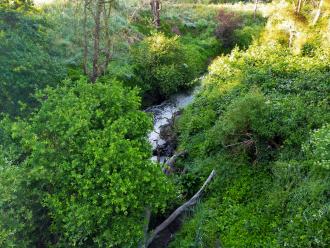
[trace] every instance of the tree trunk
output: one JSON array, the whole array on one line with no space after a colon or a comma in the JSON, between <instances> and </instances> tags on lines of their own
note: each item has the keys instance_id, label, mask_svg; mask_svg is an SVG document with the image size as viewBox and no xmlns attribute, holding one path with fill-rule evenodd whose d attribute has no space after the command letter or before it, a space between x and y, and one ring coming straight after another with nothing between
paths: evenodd
<instances>
[{"instance_id":1,"label":"tree trunk","mask_svg":"<svg viewBox=\"0 0 330 248\"><path fill-rule=\"evenodd\" d=\"M295 30L291 27L290 28L289 44L290 49L292 46L295 35Z\"/></svg>"},{"instance_id":2,"label":"tree trunk","mask_svg":"<svg viewBox=\"0 0 330 248\"><path fill-rule=\"evenodd\" d=\"M91 82L94 83L100 75L101 76L105 72L112 57L111 41L110 26L110 19L112 10L115 0L83 0L83 16L82 23L83 35L82 39L83 49L83 69L84 73L88 76ZM93 29L90 30L88 22L90 18L92 19L94 24ZM89 37L93 37L92 38L93 47L90 47Z\"/></svg>"},{"instance_id":3,"label":"tree trunk","mask_svg":"<svg viewBox=\"0 0 330 248\"><path fill-rule=\"evenodd\" d=\"M101 17L103 9L103 0L99 0L97 1L96 12L94 18L95 22L94 35L94 47L93 62L93 66L91 78L91 81L94 83L99 75L99 61L100 45L100 41L101 21Z\"/></svg>"},{"instance_id":4,"label":"tree trunk","mask_svg":"<svg viewBox=\"0 0 330 248\"><path fill-rule=\"evenodd\" d=\"M104 50L105 59L101 69L100 74L103 74L106 70L111 59L111 38L109 28L109 22L112 9L113 0L110 0L109 3L108 9L106 8L106 4L104 4L104 16L103 21L104 19L105 37L105 52Z\"/></svg>"},{"instance_id":5,"label":"tree trunk","mask_svg":"<svg viewBox=\"0 0 330 248\"><path fill-rule=\"evenodd\" d=\"M317 22L320 16L323 3L323 0L320 0L318 7L318 9L312 23L312 25L315 25Z\"/></svg>"},{"instance_id":6,"label":"tree trunk","mask_svg":"<svg viewBox=\"0 0 330 248\"><path fill-rule=\"evenodd\" d=\"M150 5L151 5L151 9L153 17L153 22L156 28L160 28L160 13L161 7L160 0L151 0Z\"/></svg>"},{"instance_id":7,"label":"tree trunk","mask_svg":"<svg viewBox=\"0 0 330 248\"><path fill-rule=\"evenodd\" d=\"M83 16L84 14L83 21L83 50L84 48L83 57L83 70L85 75L89 74L88 73L88 64L87 66L88 60L88 41L87 34L88 36L87 25L87 9L89 4L89 0L84 0L84 10Z\"/></svg>"},{"instance_id":8,"label":"tree trunk","mask_svg":"<svg viewBox=\"0 0 330 248\"><path fill-rule=\"evenodd\" d=\"M254 19L256 19L256 17L258 5L259 0L255 0L254 13Z\"/></svg>"},{"instance_id":9,"label":"tree trunk","mask_svg":"<svg viewBox=\"0 0 330 248\"><path fill-rule=\"evenodd\" d=\"M300 13L303 3L303 0L298 0L298 3L296 8L296 12L297 14Z\"/></svg>"}]
</instances>

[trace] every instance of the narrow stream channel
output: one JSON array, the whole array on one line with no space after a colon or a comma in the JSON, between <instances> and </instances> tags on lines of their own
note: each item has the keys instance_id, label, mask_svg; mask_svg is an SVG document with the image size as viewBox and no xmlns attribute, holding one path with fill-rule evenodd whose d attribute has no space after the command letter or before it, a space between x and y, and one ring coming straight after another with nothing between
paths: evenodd
<instances>
[{"instance_id":1,"label":"narrow stream channel","mask_svg":"<svg viewBox=\"0 0 330 248\"><path fill-rule=\"evenodd\" d=\"M156 162L164 163L173 155L175 148L169 139L164 139L163 134L165 129L170 126L170 132L173 132L173 127L172 127L174 119L180 115L182 110L194 101L195 97L200 91L201 87L201 83L205 76L199 77L199 83L192 89L188 91L175 94L167 100L158 105L151 106L144 111L153 114L154 125L153 126L153 130L149 133L148 138L153 150L153 155L151 159ZM179 229L181 225L181 219L177 217L166 229L162 231L156 239L150 244L149 248L166 248L173 237L173 236ZM158 153L160 149L162 153Z\"/></svg>"},{"instance_id":2,"label":"narrow stream channel","mask_svg":"<svg viewBox=\"0 0 330 248\"><path fill-rule=\"evenodd\" d=\"M154 124L153 131L149 133L148 138L150 143L151 143L154 155L151 159L154 161L160 160L158 161L161 163L165 162L171 154L170 153L166 154L163 153L157 156L157 150L164 150L168 144L166 140L161 137L161 132L163 127L170 125L173 120L173 117L177 116L180 112L183 109L191 103L192 103L196 95L200 88L201 87L197 86L191 90L186 92L173 95L170 99L163 102L161 104L152 106L146 109L145 111L153 114Z\"/></svg>"}]
</instances>

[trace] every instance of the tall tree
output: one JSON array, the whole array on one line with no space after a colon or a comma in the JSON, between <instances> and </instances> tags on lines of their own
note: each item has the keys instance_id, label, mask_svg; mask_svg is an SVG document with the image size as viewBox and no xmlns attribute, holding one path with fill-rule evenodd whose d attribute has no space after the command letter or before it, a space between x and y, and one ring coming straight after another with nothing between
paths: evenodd
<instances>
[{"instance_id":1,"label":"tall tree","mask_svg":"<svg viewBox=\"0 0 330 248\"><path fill-rule=\"evenodd\" d=\"M254 19L256 19L257 10L258 6L259 0L254 0L255 3L254 8Z\"/></svg>"},{"instance_id":2,"label":"tall tree","mask_svg":"<svg viewBox=\"0 0 330 248\"><path fill-rule=\"evenodd\" d=\"M301 8L302 10L303 0L298 0L296 7L296 8L295 12L298 14L299 12L300 14Z\"/></svg>"},{"instance_id":3,"label":"tall tree","mask_svg":"<svg viewBox=\"0 0 330 248\"><path fill-rule=\"evenodd\" d=\"M98 0L94 1L90 0L84 0L83 5L83 42L84 54L83 65L84 73L88 76L90 80L94 83L98 77L104 74L110 61L112 56L111 47L110 22L111 13L115 3L115 0ZM89 37L91 33L93 41L92 51L90 51L89 42ZM92 27L89 24L90 16L93 24Z\"/></svg>"},{"instance_id":4,"label":"tall tree","mask_svg":"<svg viewBox=\"0 0 330 248\"><path fill-rule=\"evenodd\" d=\"M153 16L153 22L156 28L160 28L160 15L161 5L160 0L151 0L150 2L152 14Z\"/></svg>"},{"instance_id":5,"label":"tall tree","mask_svg":"<svg viewBox=\"0 0 330 248\"><path fill-rule=\"evenodd\" d=\"M318 3L318 8L313 20L313 24L314 26L317 22L320 16L323 3L323 0L320 0L319 5Z\"/></svg>"}]
</instances>

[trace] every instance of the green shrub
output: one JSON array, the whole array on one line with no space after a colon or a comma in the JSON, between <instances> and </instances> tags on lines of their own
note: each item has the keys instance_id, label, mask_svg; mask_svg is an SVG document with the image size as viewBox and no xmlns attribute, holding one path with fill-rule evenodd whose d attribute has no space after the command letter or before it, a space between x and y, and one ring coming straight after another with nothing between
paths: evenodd
<instances>
[{"instance_id":1,"label":"green shrub","mask_svg":"<svg viewBox=\"0 0 330 248\"><path fill-rule=\"evenodd\" d=\"M19 108L26 107L24 113L31 111L36 104L35 100L32 96L37 89L45 88L47 85L54 86L64 77L66 72L64 62L60 57L60 52L56 50L51 35L51 26L44 17L40 17L33 13L27 13L0 8L0 45L0 65L1 69L0 80L0 112L8 113L14 115L22 114Z\"/></svg>"},{"instance_id":2,"label":"green shrub","mask_svg":"<svg viewBox=\"0 0 330 248\"><path fill-rule=\"evenodd\" d=\"M310 159L314 166L329 170L330 168L330 124L326 124L321 128L317 130L314 131L311 135L310 141L306 144L304 145L304 149L307 154L308 158Z\"/></svg>"},{"instance_id":3,"label":"green shrub","mask_svg":"<svg viewBox=\"0 0 330 248\"><path fill-rule=\"evenodd\" d=\"M62 86L55 89L48 89L39 96L42 101L41 109L27 120L11 123L9 136L20 146L19 159L6 163L2 163L11 159L8 151L0 154L1 177L5 176L9 179L1 180L0 211L1 243L19 245L22 241L31 246L39 244L47 246L51 244L58 247L108 247L112 246L127 247L137 247L137 243L143 238L144 216L145 211L148 207L155 213L164 210L167 202L174 194L172 185L156 164L150 161L151 149L146 137L152 126L151 118L140 110L140 100L137 90L129 90L116 81L91 84L82 79L77 82L65 82ZM20 173L13 185L9 183L16 173Z\"/></svg>"},{"instance_id":4,"label":"green shrub","mask_svg":"<svg viewBox=\"0 0 330 248\"><path fill-rule=\"evenodd\" d=\"M242 49L247 49L250 44L252 44L252 43L254 39L256 40L259 38L260 34L263 29L262 26L258 25L252 25L250 26L245 26L241 29L238 29L234 31L234 35L235 45L236 43L238 47Z\"/></svg>"},{"instance_id":5,"label":"green shrub","mask_svg":"<svg viewBox=\"0 0 330 248\"><path fill-rule=\"evenodd\" d=\"M168 38L163 34L157 33L152 36L148 37L133 49L133 59L136 84L141 87L144 93L157 99L156 97L165 98L180 90L188 87L191 85L191 81L201 72L202 68L201 64L205 63L195 46L191 46L183 47L178 36ZM193 58L190 57L194 54Z\"/></svg>"},{"instance_id":6,"label":"green shrub","mask_svg":"<svg viewBox=\"0 0 330 248\"><path fill-rule=\"evenodd\" d=\"M200 205L186 221L170 247L213 247L220 242L222 247L329 247L329 189L329 128L328 99L330 78L329 71L329 53L321 41L313 44L312 52L295 54L288 47L274 43L255 43L245 51L234 49L230 55L218 57L209 67L209 73L204 81L203 89L192 105L185 110L178 124L180 150L187 150L189 156L180 162L180 169L186 173L178 177L188 196L196 191L210 170L216 169L218 174ZM317 35L319 30L311 34ZM234 32L240 35L239 31Z\"/></svg>"},{"instance_id":7,"label":"green shrub","mask_svg":"<svg viewBox=\"0 0 330 248\"><path fill-rule=\"evenodd\" d=\"M7 0L2 0L0 4L0 7L5 8L18 10L22 10L25 11L31 9L33 5L33 1L31 0L17 0L13 1Z\"/></svg>"},{"instance_id":8,"label":"green shrub","mask_svg":"<svg viewBox=\"0 0 330 248\"><path fill-rule=\"evenodd\" d=\"M226 48L228 48L232 46L234 42L234 31L241 27L243 25L243 21L242 17L235 12L232 12L224 9L220 9L217 16L217 19L219 23L217 28L216 31L216 35L223 43Z\"/></svg>"}]
</instances>

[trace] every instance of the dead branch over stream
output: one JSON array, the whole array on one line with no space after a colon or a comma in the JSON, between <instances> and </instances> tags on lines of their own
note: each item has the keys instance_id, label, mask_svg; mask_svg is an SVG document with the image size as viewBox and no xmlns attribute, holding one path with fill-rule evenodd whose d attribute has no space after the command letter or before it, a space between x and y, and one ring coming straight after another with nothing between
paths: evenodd
<instances>
[{"instance_id":1,"label":"dead branch over stream","mask_svg":"<svg viewBox=\"0 0 330 248\"><path fill-rule=\"evenodd\" d=\"M158 226L155 229L151 234L147 242L145 247L149 247L149 246L161 231L162 231L166 228L180 215L186 210L190 207L194 206L203 193L208 184L210 183L213 178L216 174L215 170L212 170L211 174L209 176L197 193L188 201L179 207L163 222Z\"/></svg>"}]
</instances>

